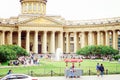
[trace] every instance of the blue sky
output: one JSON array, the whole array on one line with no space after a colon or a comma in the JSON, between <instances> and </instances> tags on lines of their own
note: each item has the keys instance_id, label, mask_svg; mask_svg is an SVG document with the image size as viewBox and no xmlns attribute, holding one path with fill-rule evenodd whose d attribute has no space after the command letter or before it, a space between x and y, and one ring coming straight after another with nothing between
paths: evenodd
<instances>
[{"instance_id":1,"label":"blue sky","mask_svg":"<svg viewBox=\"0 0 120 80\"><path fill-rule=\"evenodd\" d=\"M52 15L59 15L65 18L65 19L72 20L80 20L93 19L108 18L115 17L119 17L120 15L120 0L48 0L47 5L47 14ZM21 9L21 6L19 0L1 0L0 3L0 18L7 18L13 16L18 16L21 12L20 13Z\"/></svg>"}]
</instances>

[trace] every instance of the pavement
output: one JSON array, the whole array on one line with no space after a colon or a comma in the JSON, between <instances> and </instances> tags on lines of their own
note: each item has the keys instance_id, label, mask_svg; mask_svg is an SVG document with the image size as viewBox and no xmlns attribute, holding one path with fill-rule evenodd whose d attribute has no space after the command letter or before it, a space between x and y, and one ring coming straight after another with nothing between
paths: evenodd
<instances>
[{"instance_id":1,"label":"pavement","mask_svg":"<svg viewBox=\"0 0 120 80\"><path fill-rule=\"evenodd\" d=\"M60 78L60 76L56 77L39 77L40 80L120 80L120 74L116 74L118 75L104 75L101 77L100 75L99 77L95 75L93 76L82 76L79 78L66 78L65 76L61 76Z\"/></svg>"}]
</instances>

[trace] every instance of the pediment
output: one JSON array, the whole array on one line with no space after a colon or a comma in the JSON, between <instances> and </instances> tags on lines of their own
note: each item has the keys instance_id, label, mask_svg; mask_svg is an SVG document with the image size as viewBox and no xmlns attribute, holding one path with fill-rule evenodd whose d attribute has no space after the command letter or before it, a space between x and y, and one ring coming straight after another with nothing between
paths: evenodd
<instances>
[{"instance_id":1,"label":"pediment","mask_svg":"<svg viewBox=\"0 0 120 80\"><path fill-rule=\"evenodd\" d=\"M45 17L38 17L36 18L27 20L27 21L22 22L22 24L29 24L27 25L32 24L43 25L41 24L50 25L61 25L63 24L51 18Z\"/></svg>"}]
</instances>

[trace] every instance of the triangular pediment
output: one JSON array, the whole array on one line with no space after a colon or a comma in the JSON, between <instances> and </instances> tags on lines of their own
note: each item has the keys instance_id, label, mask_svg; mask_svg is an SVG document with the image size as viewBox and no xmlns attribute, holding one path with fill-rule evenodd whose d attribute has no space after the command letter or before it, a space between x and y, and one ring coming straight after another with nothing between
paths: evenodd
<instances>
[{"instance_id":1,"label":"triangular pediment","mask_svg":"<svg viewBox=\"0 0 120 80\"><path fill-rule=\"evenodd\" d=\"M63 24L51 18L47 17L36 17L38 18L33 18L26 21L22 22L22 24L36 24L40 25L44 24L49 25L59 25Z\"/></svg>"}]
</instances>

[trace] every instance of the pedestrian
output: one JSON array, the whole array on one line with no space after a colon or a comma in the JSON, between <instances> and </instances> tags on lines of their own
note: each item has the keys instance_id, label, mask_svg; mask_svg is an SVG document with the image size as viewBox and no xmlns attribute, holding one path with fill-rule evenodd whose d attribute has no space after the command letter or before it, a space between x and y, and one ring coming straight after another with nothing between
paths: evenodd
<instances>
[{"instance_id":1,"label":"pedestrian","mask_svg":"<svg viewBox=\"0 0 120 80\"><path fill-rule=\"evenodd\" d=\"M12 70L9 70L7 74L8 75L12 73Z\"/></svg>"},{"instance_id":2,"label":"pedestrian","mask_svg":"<svg viewBox=\"0 0 120 80\"><path fill-rule=\"evenodd\" d=\"M101 78L103 76L104 72L104 68L103 64L101 64L99 69L100 71Z\"/></svg>"},{"instance_id":3,"label":"pedestrian","mask_svg":"<svg viewBox=\"0 0 120 80\"><path fill-rule=\"evenodd\" d=\"M100 72L100 66L98 62L96 66L97 75L99 78Z\"/></svg>"},{"instance_id":4,"label":"pedestrian","mask_svg":"<svg viewBox=\"0 0 120 80\"><path fill-rule=\"evenodd\" d=\"M72 67L70 67L69 77L72 78L74 78L74 71Z\"/></svg>"}]
</instances>

